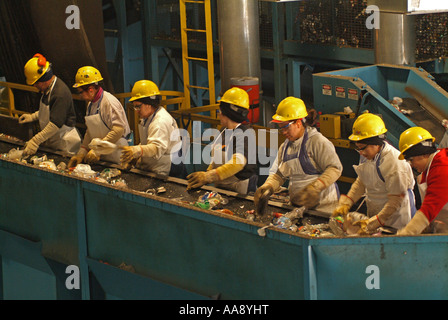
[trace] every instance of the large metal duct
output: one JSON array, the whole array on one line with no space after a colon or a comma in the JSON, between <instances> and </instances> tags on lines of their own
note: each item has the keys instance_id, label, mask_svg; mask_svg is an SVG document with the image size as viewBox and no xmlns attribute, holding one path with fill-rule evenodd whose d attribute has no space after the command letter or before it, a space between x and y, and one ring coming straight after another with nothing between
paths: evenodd
<instances>
[{"instance_id":1,"label":"large metal duct","mask_svg":"<svg viewBox=\"0 0 448 320\"><path fill-rule=\"evenodd\" d=\"M231 78L246 77L257 77L261 83L260 50L259 33L258 0L217 0L218 18L218 24L220 55L221 94L231 87Z\"/></svg>"},{"instance_id":2,"label":"large metal duct","mask_svg":"<svg viewBox=\"0 0 448 320\"><path fill-rule=\"evenodd\" d=\"M379 29L375 29L375 63L378 64L383 63L401 65L415 65L415 59L416 38L415 21L415 16L403 13L385 12L381 11L380 18Z\"/></svg>"}]
</instances>

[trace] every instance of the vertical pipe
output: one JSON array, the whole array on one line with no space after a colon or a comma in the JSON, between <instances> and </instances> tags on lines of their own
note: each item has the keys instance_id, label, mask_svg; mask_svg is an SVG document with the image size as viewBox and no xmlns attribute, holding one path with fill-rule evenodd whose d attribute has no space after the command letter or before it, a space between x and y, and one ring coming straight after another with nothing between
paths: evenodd
<instances>
[{"instance_id":1,"label":"vertical pipe","mask_svg":"<svg viewBox=\"0 0 448 320\"><path fill-rule=\"evenodd\" d=\"M384 63L388 64L405 65L415 65L416 32L415 29L415 16L401 13L384 12L380 12L380 20L379 29L375 29L375 63L378 64Z\"/></svg>"},{"instance_id":2,"label":"vertical pipe","mask_svg":"<svg viewBox=\"0 0 448 320\"><path fill-rule=\"evenodd\" d=\"M218 0L217 4L218 20L218 27L220 58L221 88L221 94L231 87L230 79L234 77L256 77L261 80L260 50L259 35L259 27L258 0Z\"/></svg>"}]
</instances>

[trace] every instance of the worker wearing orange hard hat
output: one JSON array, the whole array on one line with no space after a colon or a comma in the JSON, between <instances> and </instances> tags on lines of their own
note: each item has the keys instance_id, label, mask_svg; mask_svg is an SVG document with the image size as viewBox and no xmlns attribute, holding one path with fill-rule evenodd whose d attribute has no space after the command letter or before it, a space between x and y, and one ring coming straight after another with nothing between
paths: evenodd
<instances>
[{"instance_id":1,"label":"worker wearing orange hard hat","mask_svg":"<svg viewBox=\"0 0 448 320\"><path fill-rule=\"evenodd\" d=\"M31 114L23 114L19 119L20 124L38 121L40 128L40 132L33 136L25 145L23 153L24 157L35 154L41 145L47 148L72 154L77 152L81 143L81 139L79 134L75 127L76 121L76 117L71 92L65 83L53 74L51 63L41 54L37 54L27 62L24 69L27 84L33 86L39 90L42 95L40 101L39 110Z\"/></svg>"}]
</instances>

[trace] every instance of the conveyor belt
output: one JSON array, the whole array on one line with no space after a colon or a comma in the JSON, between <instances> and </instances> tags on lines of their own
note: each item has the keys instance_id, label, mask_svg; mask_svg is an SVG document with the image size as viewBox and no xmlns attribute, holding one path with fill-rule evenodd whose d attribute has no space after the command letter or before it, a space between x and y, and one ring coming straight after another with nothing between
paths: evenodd
<instances>
[{"instance_id":1,"label":"conveyor belt","mask_svg":"<svg viewBox=\"0 0 448 320\"><path fill-rule=\"evenodd\" d=\"M185 180L172 177L161 177L149 172L142 171L137 169L133 169L129 171L121 171L121 177L126 183L131 193L138 193L157 188L164 187L166 191L156 195L162 198L167 198L172 200L179 201L187 205L193 205L198 199L208 191L213 191L218 193L228 202L212 209L214 210L225 209L232 211L234 216L246 219L249 217L247 211L255 209L252 195L242 195L238 193L209 186L203 186L202 188L188 191L186 189L187 181ZM286 203L273 201L269 201L269 205L266 213L262 219L256 217L254 222L260 222L264 224L268 224L272 221L274 213L286 213L294 208ZM50 152L41 147L36 154L39 158L46 154L48 159L53 159L56 166L61 162L68 163L70 157L61 153ZM328 218L325 218L323 213L309 209L304 216L307 223L314 224L324 223L328 222ZM20 148L23 142L18 141L14 141L6 137L0 137L0 154L3 154L14 148ZM101 172L107 168L116 168L121 169L118 165L105 162L101 162L91 166L91 169L97 172ZM33 166L31 163L27 165Z\"/></svg>"}]
</instances>

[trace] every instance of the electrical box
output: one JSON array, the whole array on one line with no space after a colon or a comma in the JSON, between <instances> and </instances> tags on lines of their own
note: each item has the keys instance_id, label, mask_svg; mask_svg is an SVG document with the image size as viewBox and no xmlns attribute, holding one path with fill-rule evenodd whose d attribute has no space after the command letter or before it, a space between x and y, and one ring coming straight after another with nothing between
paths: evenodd
<instances>
[{"instance_id":1,"label":"electrical box","mask_svg":"<svg viewBox=\"0 0 448 320\"><path fill-rule=\"evenodd\" d=\"M324 136L328 138L337 139L341 138L341 117L340 115L332 114L324 114L319 117L320 125L320 131Z\"/></svg>"}]
</instances>

